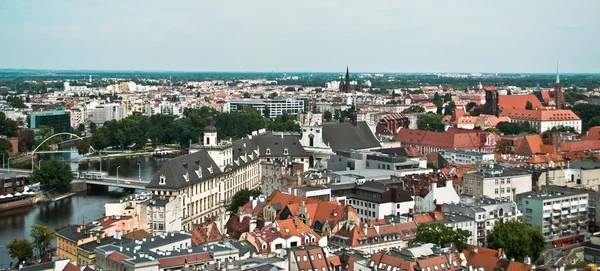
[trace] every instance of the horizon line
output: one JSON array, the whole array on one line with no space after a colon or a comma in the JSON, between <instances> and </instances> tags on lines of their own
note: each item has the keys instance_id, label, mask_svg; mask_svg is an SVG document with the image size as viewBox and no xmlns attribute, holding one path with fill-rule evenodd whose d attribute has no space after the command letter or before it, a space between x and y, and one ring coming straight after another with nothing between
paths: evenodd
<instances>
[{"instance_id":1,"label":"horizon line","mask_svg":"<svg viewBox=\"0 0 600 271\"><path fill-rule=\"evenodd\" d=\"M251 73L264 74L273 73L282 74L291 73L289 74L298 73L306 74L315 73L321 73L325 74L329 73L334 74L338 73L342 75L345 71L277 71L258 71L220 70L203 70L194 71L188 70L155 70L121 69L56 69L34 68L0 68L0 71L41 71L64 72L125 72L129 73L134 72L157 73L241 73ZM470 72L464 71L413 71L409 72L405 71L356 71L349 73L360 74L483 74L487 75L504 74L536 74L547 75L545 74L555 75L555 72L482 72L474 71ZM600 74L600 72L562 72L561 75L596 74Z\"/></svg>"}]
</instances>

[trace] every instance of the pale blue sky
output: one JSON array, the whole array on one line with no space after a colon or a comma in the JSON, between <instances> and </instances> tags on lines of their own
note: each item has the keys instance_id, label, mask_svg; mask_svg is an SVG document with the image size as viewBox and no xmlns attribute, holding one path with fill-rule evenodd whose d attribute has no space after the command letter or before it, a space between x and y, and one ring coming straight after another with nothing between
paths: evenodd
<instances>
[{"instance_id":1,"label":"pale blue sky","mask_svg":"<svg viewBox=\"0 0 600 271\"><path fill-rule=\"evenodd\" d=\"M456 1L352 0L167 0L0 0L0 68L74 69L150 70L215 71L343 71L348 64L353 71L411 72L554 72L556 60L560 62L562 72L600 72L600 0L504 0Z\"/></svg>"}]
</instances>

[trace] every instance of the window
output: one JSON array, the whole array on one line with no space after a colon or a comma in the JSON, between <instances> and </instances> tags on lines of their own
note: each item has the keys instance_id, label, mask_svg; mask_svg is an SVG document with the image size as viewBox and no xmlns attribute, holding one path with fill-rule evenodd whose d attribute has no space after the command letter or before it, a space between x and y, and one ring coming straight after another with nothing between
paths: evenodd
<instances>
[{"instance_id":1,"label":"window","mask_svg":"<svg viewBox=\"0 0 600 271\"><path fill-rule=\"evenodd\" d=\"M266 151L266 155L270 155L271 154L270 149L271 148L267 148Z\"/></svg>"},{"instance_id":2,"label":"window","mask_svg":"<svg viewBox=\"0 0 600 271\"><path fill-rule=\"evenodd\" d=\"M163 175L161 175L159 179L159 185L165 185L166 183L166 177Z\"/></svg>"},{"instance_id":3,"label":"window","mask_svg":"<svg viewBox=\"0 0 600 271\"><path fill-rule=\"evenodd\" d=\"M311 254L310 257L311 261L314 261L314 255Z\"/></svg>"},{"instance_id":4,"label":"window","mask_svg":"<svg viewBox=\"0 0 600 271\"><path fill-rule=\"evenodd\" d=\"M275 249L282 249L282 244L276 244L275 247Z\"/></svg>"},{"instance_id":5,"label":"window","mask_svg":"<svg viewBox=\"0 0 600 271\"><path fill-rule=\"evenodd\" d=\"M307 256L303 256L303 261L307 261Z\"/></svg>"},{"instance_id":6,"label":"window","mask_svg":"<svg viewBox=\"0 0 600 271\"><path fill-rule=\"evenodd\" d=\"M318 255L318 259L322 259L322 254L319 253Z\"/></svg>"},{"instance_id":7,"label":"window","mask_svg":"<svg viewBox=\"0 0 600 271\"><path fill-rule=\"evenodd\" d=\"M288 150L289 149L285 148L283 153L284 155L288 155Z\"/></svg>"}]
</instances>

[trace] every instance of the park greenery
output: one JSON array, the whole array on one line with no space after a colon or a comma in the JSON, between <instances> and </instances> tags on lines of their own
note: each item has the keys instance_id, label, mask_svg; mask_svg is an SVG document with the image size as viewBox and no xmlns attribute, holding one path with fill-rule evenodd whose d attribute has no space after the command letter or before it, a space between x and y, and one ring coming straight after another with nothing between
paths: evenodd
<instances>
[{"instance_id":1,"label":"park greenery","mask_svg":"<svg viewBox=\"0 0 600 271\"><path fill-rule=\"evenodd\" d=\"M183 147L187 147L191 143L198 142L199 138L203 136L203 129L207 124L208 117L213 115L214 121L213 125L218 129L218 139L239 139L255 131L265 128L273 131L292 132L299 132L300 128L293 117L287 113L272 120L265 117L256 109L248 107L243 110L223 113L207 107L197 109L186 109L181 119L171 115L157 114L150 117L137 113L120 120L113 120L106 122L94 132L90 144L94 149L99 150L110 147L128 149L142 149L149 141L154 147L165 144L178 144Z\"/></svg>"},{"instance_id":2,"label":"park greenery","mask_svg":"<svg viewBox=\"0 0 600 271\"><path fill-rule=\"evenodd\" d=\"M445 126L442 122L442 116L431 112L427 112L429 113L420 114L417 119L417 126L419 130L423 130L439 132L444 132L445 130Z\"/></svg>"},{"instance_id":3,"label":"park greenery","mask_svg":"<svg viewBox=\"0 0 600 271\"><path fill-rule=\"evenodd\" d=\"M60 192L70 192L71 187L71 183L74 177L70 167L67 163L57 160L49 160L42 163L40 168L36 168L31 174L30 178L31 178L32 183L40 183L43 185L47 185L50 189L55 189Z\"/></svg>"},{"instance_id":4,"label":"park greenery","mask_svg":"<svg viewBox=\"0 0 600 271\"><path fill-rule=\"evenodd\" d=\"M490 232L487 238L488 246L489 248L498 249L503 248L508 258L523 262L525 257L529 257L532 259L538 259L545 247L545 239L539 227L527 225L523 220L511 220L504 222L500 219Z\"/></svg>"},{"instance_id":5,"label":"park greenery","mask_svg":"<svg viewBox=\"0 0 600 271\"><path fill-rule=\"evenodd\" d=\"M227 209L229 211L233 212L237 212L239 208L240 207L244 205L248 202L249 202L250 197L256 197L261 196L262 192L260 188L251 190L247 189L243 189L239 191L233 196L232 200Z\"/></svg>"},{"instance_id":6,"label":"park greenery","mask_svg":"<svg viewBox=\"0 0 600 271\"><path fill-rule=\"evenodd\" d=\"M526 122L499 122L496 126L496 127L502 134L506 135L510 135L529 134L536 133L536 129L532 128L528 121L524 121Z\"/></svg>"},{"instance_id":7,"label":"park greenery","mask_svg":"<svg viewBox=\"0 0 600 271\"><path fill-rule=\"evenodd\" d=\"M433 243L443 248L453 246L459 251L461 251L467 247L470 232L462 229L454 229L443 224L439 223L428 223L426 224L419 224L415 232L415 238L410 241L408 245L413 245L417 243Z\"/></svg>"},{"instance_id":8,"label":"park greenery","mask_svg":"<svg viewBox=\"0 0 600 271\"><path fill-rule=\"evenodd\" d=\"M41 258L46 251L50 247L51 243L55 236L55 232L51 231L46 226L35 224L31 226L30 236L33 241L30 242L29 240L16 238L10 241L6 246L8 250L10 258L17 258L20 264L21 263L34 256L34 249L40 254L36 255Z\"/></svg>"}]
</instances>

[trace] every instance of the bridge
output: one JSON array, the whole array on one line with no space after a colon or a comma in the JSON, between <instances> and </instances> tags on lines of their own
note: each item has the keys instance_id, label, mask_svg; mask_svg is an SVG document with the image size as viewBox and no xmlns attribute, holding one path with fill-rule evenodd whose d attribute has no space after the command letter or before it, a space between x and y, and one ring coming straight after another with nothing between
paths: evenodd
<instances>
[{"instance_id":1,"label":"bridge","mask_svg":"<svg viewBox=\"0 0 600 271\"><path fill-rule=\"evenodd\" d=\"M106 186L135 189L145 189L145 186L151 181L147 180L140 180L136 179L126 178L111 176L105 176L102 180L94 179L74 179L73 182L80 181L85 181L85 183L89 185ZM15 173L19 176L29 176L32 171L27 169L11 169L1 168L0 172L10 172Z\"/></svg>"}]
</instances>

